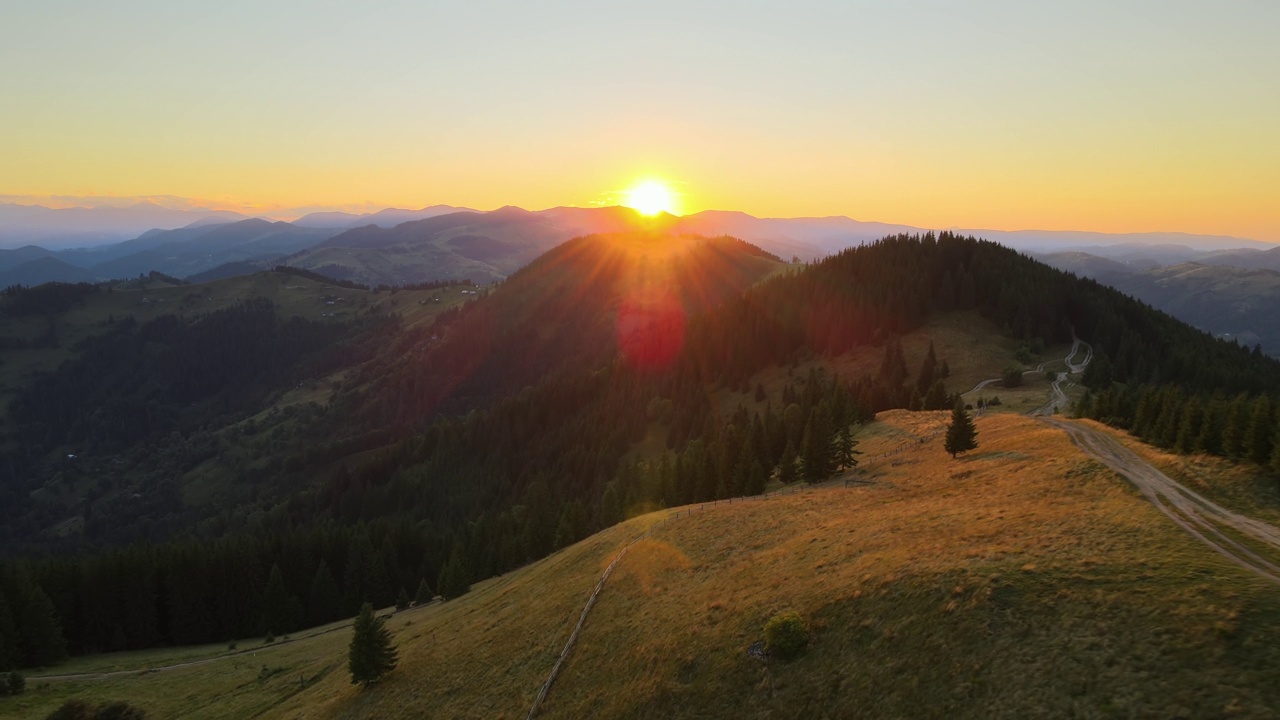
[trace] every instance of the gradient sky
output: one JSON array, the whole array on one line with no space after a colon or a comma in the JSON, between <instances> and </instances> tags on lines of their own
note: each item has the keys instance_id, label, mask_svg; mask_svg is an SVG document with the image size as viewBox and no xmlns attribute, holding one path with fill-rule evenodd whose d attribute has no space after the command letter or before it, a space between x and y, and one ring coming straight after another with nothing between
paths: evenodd
<instances>
[{"instance_id":1,"label":"gradient sky","mask_svg":"<svg viewBox=\"0 0 1280 720\"><path fill-rule=\"evenodd\" d=\"M605 202L641 176L665 177L682 193L684 210L738 209L762 216L842 215L922 226L1008 229L1171 230L1280 239L1280 1L935 2L580 2L70 2L6 2L0 39L0 195L173 195L274 207L363 204L410 207L444 202L486 209L510 203L530 208Z\"/></svg>"}]
</instances>

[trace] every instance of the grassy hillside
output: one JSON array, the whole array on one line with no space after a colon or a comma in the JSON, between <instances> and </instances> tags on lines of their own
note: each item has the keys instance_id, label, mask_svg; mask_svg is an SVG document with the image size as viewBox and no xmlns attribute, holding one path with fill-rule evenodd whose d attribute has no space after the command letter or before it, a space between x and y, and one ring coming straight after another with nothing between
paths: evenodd
<instances>
[{"instance_id":1,"label":"grassy hillside","mask_svg":"<svg viewBox=\"0 0 1280 720\"><path fill-rule=\"evenodd\" d=\"M1081 455L1062 433L1023 416L991 415L978 419L980 449L953 462L937 440L946 414L890 411L863 432L863 484L719 505L666 522L628 552L609 581L543 710L542 717L1060 717L1065 716L1270 717L1280 708L1280 691L1269 678L1279 659L1280 601L1273 588L1207 550L1164 518L1122 480ZM0 703L0 717L38 717L69 696L129 699L160 717L224 717L227 713L268 717L523 717L602 569L624 543L672 511L633 519L528 567L482 584L462 599L397 614L389 622L402 657L399 669L368 692L350 685L343 665L349 630L343 629L201 666L90 681L46 682L31 677L28 695ZM795 662L761 661L746 653L772 613L796 609L811 626L810 646ZM65 671L155 667L162 653L122 659L79 659ZM1170 456L1165 461L1193 473L1195 462Z\"/></svg>"}]
</instances>

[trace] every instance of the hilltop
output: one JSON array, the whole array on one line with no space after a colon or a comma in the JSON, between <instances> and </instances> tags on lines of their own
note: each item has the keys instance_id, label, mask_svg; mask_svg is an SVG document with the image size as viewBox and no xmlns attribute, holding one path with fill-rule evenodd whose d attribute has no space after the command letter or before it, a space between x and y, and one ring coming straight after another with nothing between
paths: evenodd
<instances>
[{"instance_id":1,"label":"hilltop","mask_svg":"<svg viewBox=\"0 0 1280 720\"><path fill-rule=\"evenodd\" d=\"M978 419L981 449L960 462L950 460L937 441L945 414L886 412L860 434L864 460L853 476L859 481L759 499L643 514L534 564L478 585L463 598L393 614L388 622L400 652L400 668L369 692L350 685L341 666L348 628L234 655L219 647L77 662L67 672L122 670L211 657L227 659L159 673L45 683L36 677L20 705L0 705L0 717L42 713L64 697L125 698L162 716L213 717L237 711L271 717L524 717L601 572L623 547L642 534L613 571L539 717L693 717L739 715L1018 717L1076 714L1263 717L1280 708L1280 696L1266 677L1274 664L1280 609L1273 585L1225 560L1168 521L1122 479L1082 454L1061 431L1025 417L995 414ZM748 652L772 613L796 609L810 626L810 645L796 661L760 660ZM1280 504L1242 477L1229 491L1276 514ZM1194 473L1192 462L1164 456L1159 462L1180 475Z\"/></svg>"},{"instance_id":2,"label":"hilltop","mask_svg":"<svg viewBox=\"0 0 1280 720\"><path fill-rule=\"evenodd\" d=\"M493 288L454 288L473 301L434 311L423 297L405 309L405 291L368 294L369 307L343 318L291 317L278 302L247 300L210 313L162 314L145 323L102 329L69 349L69 362L20 389L11 406L16 453L8 469L10 547L77 550L75 557L0 567L0 582L30 607L45 593L74 655L287 634L352 615L364 598L383 606L424 583L454 603L473 584L511 571L654 509L758 495L769 487L820 484L849 466L849 435L862 427L864 450L875 445L877 415L906 408L924 422L960 399L1001 410L1053 412L1069 406L1164 445L1268 463L1272 399L1280 394L1278 363L1213 338L1097 283L1060 272L993 243L951 235L895 236L807 265L790 264L736 239L684 237L656 231L584 237L558 246ZM31 317L36 331L93 306L93 286L72 286L66 304ZM58 660L56 641L22 645L20 662L39 665ZM29 306L36 288L7 297L7 313ZM1242 454L1240 417L1255 418ZM1057 373L1086 363L1087 370L1064 380ZM180 294L189 287L157 277Z\"/></svg>"}]
</instances>

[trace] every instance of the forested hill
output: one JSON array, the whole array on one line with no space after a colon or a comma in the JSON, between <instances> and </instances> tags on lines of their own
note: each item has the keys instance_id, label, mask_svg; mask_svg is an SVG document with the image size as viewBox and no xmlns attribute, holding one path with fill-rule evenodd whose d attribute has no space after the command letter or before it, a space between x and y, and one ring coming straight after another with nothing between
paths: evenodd
<instances>
[{"instance_id":1,"label":"forested hill","mask_svg":"<svg viewBox=\"0 0 1280 720\"><path fill-rule=\"evenodd\" d=\"M288 383L321 372L332 391L283 411L207 427L200 464L169 475L187 486L153 517L119 516L70 548L148 539L124 552L18 565L0 573L0 590L27 599L47 595L73 652L174 642L202 642L269 630L279 632L351 613L362 598L384 604L424 583L449 597L465 591L469 581L525 563L641 509L759 491L772 481L819 480L851 461L850 428L883 408L948 408L957 389L946 387L947 357L930 353L921 367L908 367L897 338L952 310L978 311L1013 338L1054 343L1078 334L1099 353L1088 382L1108 397L1112 421L1127 422L1139 396L1153 387L1170 387L1185 395L1219 392L1257 397L1280 392L1280 363L1209 337L1099 284L1052 269L997 244L946 234L890 238L790 271L759 249L732 239L697 240L656 236L588 237L560 246L474 302L414 328L389 318L340 335L321 365L289 364ZM789 378L772 394L758 384L759 373L812 356L872 351L882 358L878 371L844 379L817 373ZM187 441L181 435L151 431L120 456L145 465ZM208 477L251 492L226 492L235 503L198 503ZM239 568L233 583L211 583L184 570L191 567ZM47 540L58 519L27 514L28 540ZM288 349L324 341L323 335L301 328L280 338ZM713 396L739 392L728 408Z\"/></svg>"},{"instance_id":2,"label":"forested hill","mask_svg":"<svg viewBox=\"0 0 1280 720\"><path fill-rule=\"evenodd\" d=\"M358 394L344 413L373 424L417 425L443 411L465 412L533 385L549 375L563 375L606 367L616 355L630 351L653 362L674 360L685 318L699 316L782 266L778 258L733 238L699 239L646 234L583 237L560 245L510 277L491 297L442 316L435 326L399 339L399 351L388 353L361 371Z\"/></svg>"}]
</instances>

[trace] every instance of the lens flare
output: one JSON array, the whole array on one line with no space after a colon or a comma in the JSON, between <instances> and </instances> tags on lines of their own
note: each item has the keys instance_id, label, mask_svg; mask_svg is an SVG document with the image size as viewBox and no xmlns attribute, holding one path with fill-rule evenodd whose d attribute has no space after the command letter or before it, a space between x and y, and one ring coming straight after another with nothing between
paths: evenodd
<instances>
[{"instance_id":1,"label":"lens flare","mask_svg":"<svg viewBox=\"0 0 1280 720\"><path fill-rule=\"evenodd\" d=\"M685 334L685 314L680 302L668 288L649 288L632 293L624 299L619 310L616 327L617 343L624 357L635 366L644 370L661 370L670 367L678 356L683 345Z\"/></svg>"}]
</instances>

